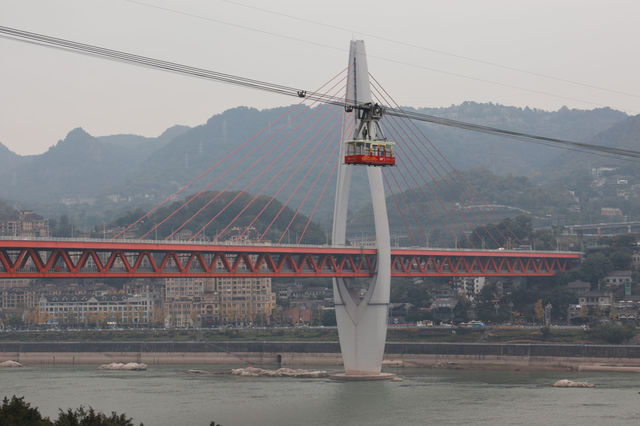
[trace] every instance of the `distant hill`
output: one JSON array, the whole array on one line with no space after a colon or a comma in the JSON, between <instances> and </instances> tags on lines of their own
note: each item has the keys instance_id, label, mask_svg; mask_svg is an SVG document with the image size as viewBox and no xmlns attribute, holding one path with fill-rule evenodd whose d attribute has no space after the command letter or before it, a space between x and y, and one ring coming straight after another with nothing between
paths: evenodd
<instances>
[{"instance_id":1,"label":"distant hill","mask_svg":"<svg viewBox=\"0 0 640 426\"><path fill-rule=\"evenodd\" d=\"M31 208L47 216L67 214L80 226L89 227L102 221L110 222L128 210L155 205L230 153L241 144L284 114L290 107L260 110L241 106L213 116L205 124L191 128L182 126L172 127L156 139L133 135L93 136L80 129L74 129L62 140L41 155L19 156L0 144L0 178L4 183L0 189L0 198L10 200L21 208ZM453 164L460 170L483 167L497 175L524 175L536 182L545 183L558 168L557 160L562 151L459 130L421 124L425 133ZM467 102L457 106L419 110L435 115L527 132L579 140L588 140L629 119L624 113L605 108L588 111L564 109L553 112ZM286 177L310 152L315 140L300 152L298 159L286 166L285 161L316 131L323 135L318 125L312 126L307 134L293 128L311 115L312 110L306 109L282 134L291 133L286 142L269 154L279 139L272 129L266 131L246 148L189 190L195 191L203 188L253 147L264 142L244 163L227 174L207 190L222 190L229 182L238 181L227 190L242 190L249 181L257 179L257 186L267 182L279 171L283 171L264 192L264 196L273 194ZM314 219L327 224L333 205L334 183L329 183L326 196ZM259 176L264 166L249 167L256 160L264 156L263 164L275 161L278 154L297 138L301 138L267 175ZM356 211L366 205L368 195L366 191L352 191L351 211ZM290 205L296 205L309 188L310 181L304 183ZM298 182L297 177L278 196L282 201ZM355 172L354 185L364 184L363 169ZM308 213L314 202L308 202L302 211ZM315 202L319 192L318 188L311 198ZM296 114L290 113L286 119L294 119ZM311 162L317 157L319 150L311 156ZM622 128L620 138L627 131ZM248 191L259 191L252 186Z\"/></svg>"},{"instance_id":2,"label":"distant hill","mask_svg":"<svg viewBox=\"0 0 640 426\"><path fill-rule=\"evenodd\" d=\"M404 245L410 245L414 243L407 236L407 225L419 245L425 243L425 232L432 245L453 246L455 239L470 231L477 226L489 223L498 224L503 218L524 215L532 217L535 226L549 226L555 224L553 220L561 216L566 220L571 216L574 222L578 220L578 215L569 209L576 203L568 189L558 186L540 185L523 176L498 176L483 168L476 168L461 173L460 177L430 181L429 185L420 189L414 188L403 193L387 196L387 202L391 233ZM352 238L372 234L373 218L370 206L365 206L350 218L349 226ZM449 198L447 194L457 194ZM467 182L473 189L469 189Z\"/></svg>"},{"instance_id":3,"label":"distant hill","mask_svg":"<svg viewBox=\"0 0 640 426\"><path fill-rule=\"evenodd\" d=\"M582 170L589 170L593 168L604 167L618 167L620 174L631 174L640 177L640 169L638 166L640 160L623 160L604 155L594 155L574 151L563 153L551 162L551 170L556 171L551 176L564 178L574 175ZM621 148L635 150L640 150L640 115L629 117L596 134L586 141L592 144L616 148Z\"/></svg>"},{"instance_id":4,"label":"distant hill","mask_svg":"<svg viewBox=\"0 0 640 426\"><path fill-rule=\"evenodd\" d=\"M308 218L301 214L296 215L293 209L283 206L281 202L265 196L256 197L249 193L227 192L221 193L214 191L203 193L196 197L189 196L160 208L133 227L130 231L137 237L159 239L170 237L178 239L201 238L212 239L217 236L217 241L225 241L237 236L247 229L246 237L255 240L261 238L265 241L277 242L281 237L283 243L295 243L303 235L302 243L321 244L326 241L326 236L319 226L312 222L306 227ZM111 225L126 227L135 222L142 216L143 211L136 211L119 218ZM192 198L191 202L172 216L168 217L183 205L183 202ZM96 227L96 236L100 237L100 228ZM251 202L249 208L242 210ZM208 222L215 217L214 221Z\"/></svg>"},{"instance_id":5,"label":"distant hill","mask_svg":"<svg viewBox=\"0 0 640 426\"><path fill-rule=\"evenodd\" d=\"M421 124L426 134L443 153L459 169L464 170L476 167L483 167L497 174L503 175L508 174L523 175L538 181L545 181L549 171L556 170L558 157L567 157L565 150L510 139L428 124ZM588 110L577 110L564 107L557 111L552 112L535 109L511 107L499 105L467 102L460 105L443 108L420 109L419 112L452 119L539 135L585 142L590 141L593 137L628 118L627 114L607 108Z\"/></svg>"}]
</instances>

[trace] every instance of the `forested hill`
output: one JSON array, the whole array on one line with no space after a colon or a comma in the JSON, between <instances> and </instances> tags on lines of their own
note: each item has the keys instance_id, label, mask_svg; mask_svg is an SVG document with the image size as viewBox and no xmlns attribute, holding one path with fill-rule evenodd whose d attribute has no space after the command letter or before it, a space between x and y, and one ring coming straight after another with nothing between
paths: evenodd
<instances>
[{"instance_id":1,"label":"forested hill","mask_svg":"<svg viewBox=\"0 0 640 426\"><path fill-rule=\"evenodd\" d=\"M388 196L387 203L392 234L398 235L403 245L424 244L427 237L432 245L452 246L454 238L460 238L477 226L489 223L499 223L503 218L523 215L531 217L535 226L554 226L560 216L566 221L579 222L579 213L570 210L577 202L569 191L561 186L536 184L524 176L498 176L483 168L476 168L461 173L459 177L442 179L430 182L422 188L408 190L403 193ZM365 206L352 216L349 226L353 237L370 234L373 226L373 218L370 206ZM416 239L415 243L406 237L408 227Z\"/></svg>"}]
</instances>

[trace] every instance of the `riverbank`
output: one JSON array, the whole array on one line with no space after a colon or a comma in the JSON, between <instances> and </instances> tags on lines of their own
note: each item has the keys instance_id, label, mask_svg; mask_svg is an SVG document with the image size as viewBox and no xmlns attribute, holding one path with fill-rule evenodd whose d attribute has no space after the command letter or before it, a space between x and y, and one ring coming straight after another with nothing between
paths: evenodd
<instances>
[{"instance_id":1,"label":"riverbank","mask_svg":"<svg viewBox=\"0 0 640 426\"><path fill-rule=\"evenodd\" d=\"M37 342L48 341L71 342L164 342L168 341L177 342L274 341L332 342L338 340L337 328L333 327L290 327L286 328L224 328L202 329L102 329L60 330L0 331L0 342ZM592 338L588 330L578 327L554 327L543 333L541 328L507 327L496 326L480 328L442 327L388 327L386 340L394 342L490 343L522 341L527 342L568 343L601 343Z\"/></svg>"},{"instance_id":2,"label":"riverbank","mask_svg":"<svg viewBox=\"0 0 640 426\"><path fill-rule=\"evenodd\" d=\"M277 342L265 341L243 342L232 341L222 342L168 342L0 342L0 361L9 359L21 362L24 366L47 365L103 364L113 362L141 362L149 365L166 364L177 364L280 365L289 367L306 366L342 366L342 361L338 342ZM640 345L543 344L537 343L424 343L387 342L384 362L385 368L433 368L458 369L600 371L640 372Z\"/></svg>"}]
</instances>

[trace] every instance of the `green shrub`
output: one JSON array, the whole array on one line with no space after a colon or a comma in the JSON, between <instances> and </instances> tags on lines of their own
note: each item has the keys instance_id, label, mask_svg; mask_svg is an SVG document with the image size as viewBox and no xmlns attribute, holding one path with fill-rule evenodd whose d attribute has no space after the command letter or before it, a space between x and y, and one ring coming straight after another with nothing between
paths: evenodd
<instances>
[{"instance_id":1,"label":"green shrub","mask_svg":"<svg viewBox=\"0 0 640 426\"><path fill-rule=\"evenodd\" d=\"M0 426L134 426L132 418L128 418L125 414L118 414L114 411L108 416L102 413L96 411L90 407L86 409L82 406L76 409L60 410L58 417L53 423L48 417L42 417L37 408L32 408L30 404L24 401L24 397L18 397L14 395L11 399L4 397L0 410Z\"/></svg>"},{"instance_id":2,"label":"green shrub","mask_svg":"<svg viewBox=\"0 0 640 426\"><path fill-rule=\"evenodd\" d=\"M637 332L636 327L632 324L629 323L624 325L612 323L607 323L609 324L600 325L591 330L590 337L600 340L602 340L612 344L620 344L634 337Z\"/></svg>"},{"instance_id":3,"label":"green shrub","mask_svg":"<svg viewBox=\"0 0 640 426\"><path fill-rule=\"evenodd\" d=\"M5 396L0 407L0 426L49 426L54 424L47 418L43 418L38 409L30 407L30 404L24 401L24 397L17 397L14 395L10 400Z\"/></svg>"}]
</instances>

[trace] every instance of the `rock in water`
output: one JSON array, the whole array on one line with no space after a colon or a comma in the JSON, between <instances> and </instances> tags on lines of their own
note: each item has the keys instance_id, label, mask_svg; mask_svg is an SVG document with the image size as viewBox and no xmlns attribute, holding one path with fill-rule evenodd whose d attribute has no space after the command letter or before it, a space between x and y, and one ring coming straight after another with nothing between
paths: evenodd
<instances>
[{"instance_id":1,"label":"rock in water","mask_svg":"<svg viewBox=\"0 0 640 426\"><path fill-rule=\"evenodd\" d=\"M97 369L106 370L115 370L138 371L142 371L147 369L147 365L143 363L137 363L133 362L129 363L118 363L114 362L114 363L100 365Z\"/></svg>"},{"instance_id":2,"label":"rock in water","mask_svg":"<svg viewBox=\"0 0 640 426\"><path fill-rule=\"evenodd\" d=\"M299 369L282 368L275 370L271 370L252 367L245 368L232 369L232 374L236 375L252 377L283 377L306 378L320 378L329 376L327 372L318 370L314 371Z\"/></svg>"},{"instance_id":3,"label":"rock in water","mask_svg":"<svg viewBox=\"0 0 640 426\"><path fill-rule=\"evenodd\" d=\"M6 360L8 361L0 362L0 367L10 367L8 368L15 367L22 367L22 364L16 361L10 360Z\"/></svg>"},{"instance_id":4,"label":"rock in water","mask_svg":"<svg viewBox=\"0 0 640 426\"><path fill-rule=\"evenodd\" d=\"M579 382L563 379L564 380L559 380L553 384L552 383L552 387L562 387L583 388L595 388L595 384L593 384L586 382Z\"/></svg>"}]
</instances>

